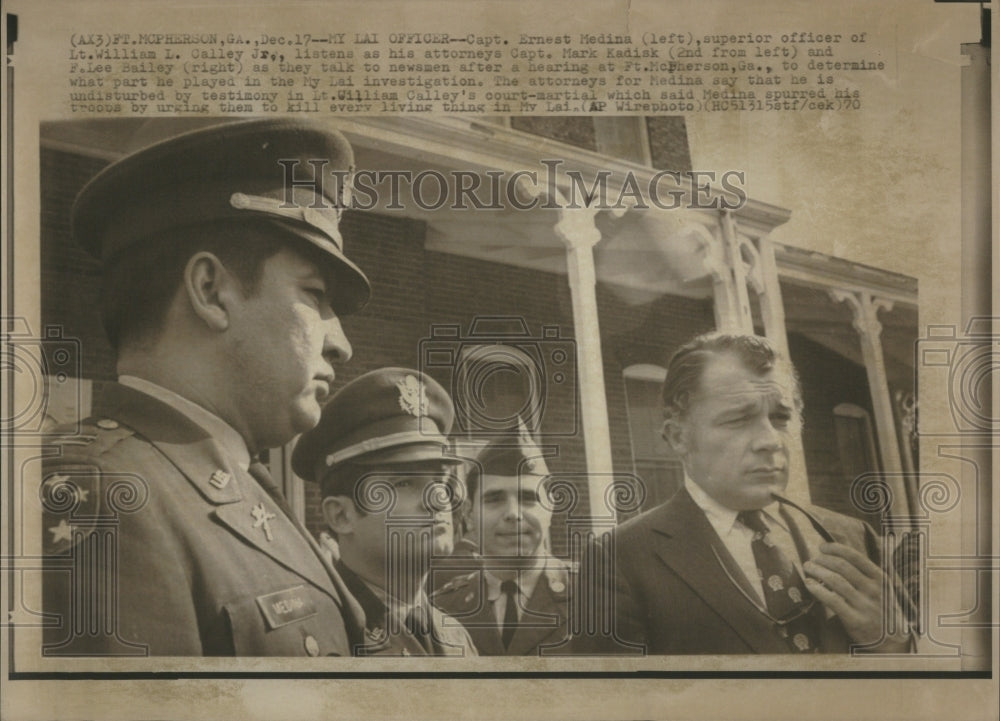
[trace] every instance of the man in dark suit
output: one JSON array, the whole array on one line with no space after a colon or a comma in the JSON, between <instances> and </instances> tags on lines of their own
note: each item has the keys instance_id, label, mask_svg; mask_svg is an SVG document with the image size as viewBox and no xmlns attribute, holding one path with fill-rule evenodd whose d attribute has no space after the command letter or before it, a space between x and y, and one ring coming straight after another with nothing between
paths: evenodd
<instances>
[{"instance_id":1,"label":"man in dark suit","mask_svg":"<svg viewBox=\"0 0 1000 721\"><path fill-rule=\"evenodd\" d=\"M760 336L709 334L684 345L670 360L663 391L665 415L664 436L684 464L685 484L670 501L621 525L613 532L609 545L596 551L613 566L615 636L602 641L651 654L720 654L846 652L852 649L887 653L908 651L911 642L893 593L884 603L883 590L891 585L879 565L878 541L863 522L812 506L804 507L781 497L788 481L789 447L800 430L801 398L793 367ZM581 640L580 649L593 651L595 638Z\"/></svg>"},{"instance_id":2,"label":"man in dark suit","mask_svg":"<svg viewBox=\"0 0 1000 721\"><path fill-rule=\"evenodd\" d=\"M104 265L102 320L116 352L119 378L102 400L100 414L83 422L79 435L54 435L54 451L45 461L40 492L44 512L45 554L42 604L47 615L44 655L165 655L346 655L363 632L358 606L289 507L258 455L315 426L334 377L333 365L352 356L338 317L362 307L371 293L365 275L344 255L338 225L354 160L350 146L336 130L292 120L264 120L223 125L189 133L139 151L109 166L80 192L73 211L74 237Z\"/></svg>"},{"instance_id":3,"label":"man in dark suit","mask_svg":"<svg viewBox=\"0 0 1000 721\"><path fill-rule=\"evenodd\" d=\"M519 438L491 443L477 457L466 478L468 500L471 505L470 530L482 550L479 561L483 569L456 576L434 594L434 602L465 625L481 655L531 655L554 654L567 643L569 593L575 582L575 569L568 563L552 555L549 549L552 508L545 483L548 473L541 451L524 430Z\"/></svg>"},{"instance_id":4,"label":"man in dark suit","mask_svg":"<svg viewBox=\"0 0 1000 721\"><path fill-rule=\"evenodd\" d=\"M398 368L384 368L363 375L342 388L324 408L319 426L301 437L292 456L295 473L321 485L324 519L336 537L339 553L337 569L365 613L365 639L353 648L354 655L433 656L476 655L475 647L463 627L432 604L424 590L432 556L447 556L453 549L451 469L457 463L447 439L454 417L453 403L442 386L420 371Z\"/></svg>"}]
</instances>

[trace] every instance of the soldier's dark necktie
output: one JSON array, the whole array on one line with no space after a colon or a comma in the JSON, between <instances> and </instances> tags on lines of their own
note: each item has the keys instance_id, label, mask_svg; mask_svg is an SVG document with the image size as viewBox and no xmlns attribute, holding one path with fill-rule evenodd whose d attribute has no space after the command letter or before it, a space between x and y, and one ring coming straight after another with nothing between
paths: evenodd
<instances>
[{"instance_id":1,"label":"soldier's dark necktie","mask_svg":"<svg viewBox=\"0 0 1000 721\"><path fill-rule=\"evenodd\" d=\"M505 649L509 647L517 627L518 623L518 613L517 608L519 588L515 580L503 580L500 586L500 591L506 595L506 602L502 634L501 638Z\"/></svg>"},{"instance_id":2,"label":"soldier's dark necktie","mask_svg":"<svg viewBox=\"0 0 1000 721\"><path fill-rule=\"evenodd\" d=\"M776 623L776 630L786 641L793 652L807 653L818 652L816 618L810 611L818 605L807 590L797 569L770 537L769 530L759 510L739 512L737 519L754 533L751 545L764 593L764 600L769 614Z\"/></svg>"}]
</instances>

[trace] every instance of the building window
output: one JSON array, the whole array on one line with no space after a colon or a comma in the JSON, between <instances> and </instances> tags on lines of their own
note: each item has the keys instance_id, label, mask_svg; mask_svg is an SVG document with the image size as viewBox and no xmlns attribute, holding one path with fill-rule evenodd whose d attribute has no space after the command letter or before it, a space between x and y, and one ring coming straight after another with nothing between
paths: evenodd
<instances>
[{"instance_id":1,"label":"building window","mask_svg":"<svg viewBox=\"0 0 1000 721\"><path fill-rule=\"evenodd\" d=\"M845 403L834 407L834 424L840 460L845 477L851 481L866 473L877 472L880 468L870 417L866 410L856 405Z\"/></svg>"},{"instance_id":2,"label":"building window","mask_svg":"<svg viewBox=\"0 0 1000 721\"><path fill-rule=\"evenodd\" d=\"M663 367L647 364L628 366L623 372L625 388L634 472L644 483L646 495L642 510L654 507L668 500L683 484L683 469L679 459L662 437L663 415L660 399L661 390L666 371Z\"/></svg>"}]
</instances>

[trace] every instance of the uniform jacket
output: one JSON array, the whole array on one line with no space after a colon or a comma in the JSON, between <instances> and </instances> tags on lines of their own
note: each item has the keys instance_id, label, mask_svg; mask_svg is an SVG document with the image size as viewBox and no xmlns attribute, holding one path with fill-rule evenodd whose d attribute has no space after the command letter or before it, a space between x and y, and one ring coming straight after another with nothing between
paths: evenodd
<instances>
[{"instance_id":1,"label":"uniform jacket","mask_svg":"<svg viewBox=\"0 0 1000 721\"><path fill-rule=\"evenodd\" d=\"M251 476L230 462L219 445L202 428L171 407L139 391L115 383L104 397L104 414L84 422L82 434L54 443L59 452L45 461L42 480L45 543L43 608L61 621L45 630L46 655L219 655L264 656L348 655L364 631L359 608L332 567L322 560L313 540L304 536Z\"/></svg>"},{"instance_id":2,"label":"uniform jacket","mask_svg":"<svg viewBox=\"0 0 1000 721\"><path fill-rule=\"evenodd\" d=\"M619 526L612 534L612 551L603 550L606 559L613 556L613 609L601 608L605 618L614 618L616 636L574 639L578 652L673 654L723 654L788 653L786 642L776 633L771 622L737 586L739 582L752 598L756 596L702 511L683 488L670 501ZM877 540L870 527L858 520L810 505L803 510L821 524L836 541L859 550L877 563L879 559ZM824 652L848 652L850 641L837 616L827 617L821 634L821 647ZM801 552L804 547L796 523L810 523L805 513L797 512L785 517L792 523L790 530ZM600 598L601 585L588 578L588 583L598 591L596 598Z\"/></svg>"},{"instance_id":3,"label":"uniform jacket","mask_svg":"<svg viewBox=\"0 0 1000 721\"><path fill-rule=\"evenodd\" d=\"M429 593L434 594L459 576L465 576L482 566L482 560L478 550L478 546L468 538L462 538L457 541L451 554L446 556L434 556L428 582Z\"/></svg>"},{"instance_id":4,"label":"uniform jacket","mask_svg":"<svg viewBox=\"0 0 1000 721\"><path fill-rule=\"evenodd\" d=\"M569 596L576 581L574 567L555 557L549 557L522 614L509 648L504 648L501 637L502 629L496 618L493 605L488 601L486 580L482 570L458 576L441 588L433 597L434 603L464 624L481 655L555 655L566 652L568 630Z\"/></svg>"},{"instance_id":5,"label":"uniform jacket","mask_svg":"<svg viewBox=\"0 0 1000 721\"><path fill-rule=\"evenodd\" d=\"M396 629L389 618L390 614L385 602L359 577L340 562L337 568L349 590L361 605L365 619L364 641L354 647L353 652L355 656L477 656L477 649L469 635L459 622L443 613L439 608L431 606L431 627L429 631L432 647L431 651L424 647L420 640L401 624Z\"/></svg>"}]
</instances>

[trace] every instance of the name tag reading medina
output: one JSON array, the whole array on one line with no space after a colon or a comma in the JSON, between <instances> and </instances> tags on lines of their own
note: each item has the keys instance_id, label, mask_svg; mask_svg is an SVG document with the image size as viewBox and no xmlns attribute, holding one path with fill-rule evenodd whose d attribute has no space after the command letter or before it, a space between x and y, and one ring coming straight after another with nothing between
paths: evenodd
<instances>
[{"instance_id":1,"label":"name tag reading medina","mask_svg":"<svg viewBox=\"0 0 1000 721\"><path fill-rule=\"evenodd\" d=\"M310 598L305 587L300 585L292 588L261 596L255 599L263 614L271 631L277 628L317 615L315 602Z\"/></svg>"}]
</instances>

